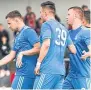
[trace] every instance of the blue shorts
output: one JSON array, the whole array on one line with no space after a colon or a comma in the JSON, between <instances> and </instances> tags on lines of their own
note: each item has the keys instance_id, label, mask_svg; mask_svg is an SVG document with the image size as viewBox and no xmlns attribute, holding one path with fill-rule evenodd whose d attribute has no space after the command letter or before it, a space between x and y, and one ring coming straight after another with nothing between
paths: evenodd
<instances>
[{"instance_id":1,"label":"blue shorts","mask_svg":"<svg viewBox=\"0 0 91 90\"><path fill-rule=\"evenodd\" d=\"M16 90L21 89L32 89L33 87L34 82L35 78L32 78L24 76L15 76L14 81L13 79L12 86L11 85L12 89L18 89Z\"/></svg>"},{"instance_id":2,"label":"blue shorts","mask_svg":"<svg viewBox=\"0 0 91 90\"><path fill-rule=\"evenodd\" d=\"M45 74L41 73L43 74L36 76L36 79L35 80L33 89L61 89L62 87L62 85L64 80L64 76L57 74Z\"/></svg>"},{"instance_id":3,"label":"blue shorts","mask_svg":"<svg viewBox=\"0 0 91 90\"><path fill-rule=\"evenodd\" d=\"M91 82L90 78L81 77L77 78L72 78L68 76L67 76L63 84L63 87L61 88L66 89L83 89L81 88L85 89L89 89L91 84Z\"/></svg>"}]
</instances>

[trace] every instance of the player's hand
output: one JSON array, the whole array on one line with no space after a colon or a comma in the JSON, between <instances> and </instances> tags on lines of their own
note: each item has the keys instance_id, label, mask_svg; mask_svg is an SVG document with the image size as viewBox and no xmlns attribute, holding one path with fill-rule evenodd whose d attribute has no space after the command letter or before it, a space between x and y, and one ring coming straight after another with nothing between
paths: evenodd
<instances>
[{"instance_id":1,"label":"player's hand","mask_svg":"<svg viewBox=\"0 0 91 90\"><path fill-rule=\"evenodd\" d=\"M86 60L86 59L88 56L88 52L84 51L82 52L83 54L81 57L82 60Z\"/></svg>"},{"instance_id":2,"label":"player's hand","mask_svg":"<svg viewBox=\"0 0 91 90\"><path fill-rule=\"evenodd\" d=\"M40 74L40 67L36 66L35 70L35 74L38 75Z\"/></svg>"},{"instance_id":3,"label":"player's hand","mask_svg":"<svg viewBox=\"0 0 91 90\"><path fill-rule=\"evenodd\" d=\"M19 69L22 65L22 61L23 53L21 51L18 55L16 63L16 64Z\"/></svg>"},{"instance_id":4,"label":"player's hand","mask_svg":"<svg viewBox=\"0 0 91 90\"><path fill-rule=\"evenodd\" d=\"M40 73L40 67L41 63L37 62L35 69L36 70L34 70L36 75L39 75Z\"/></svg>"}]
</instances>

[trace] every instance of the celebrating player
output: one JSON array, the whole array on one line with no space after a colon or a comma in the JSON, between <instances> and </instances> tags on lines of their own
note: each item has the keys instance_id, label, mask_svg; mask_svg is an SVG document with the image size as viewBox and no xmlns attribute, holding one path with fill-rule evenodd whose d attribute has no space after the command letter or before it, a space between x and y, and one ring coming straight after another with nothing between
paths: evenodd
<instances>
[{"instance_id":1,"label":"celebrating player","mask_svg":"<svg viewBox=\"0 0 91 90\"><path fill-rule=\"evenodd\" d=\"M55 16L56 12L55 5L54 3L50 1L46 1L41 4L41 9L40 14L41 12L41 19L42 17L45 22L46 23L43 23L41 30L40 40L41 44L41 48L39 57L37 63L35 70L35 72L37 75L35 80L34 87L32 88L37 89L58 89L62 88L62 84L64 79L65 72L64 59L63 61L64 57L64 52L67 45L68 47L72 53L76 53L76 50L69 36L66 28L61 24L57 21L55 20Z\"/></svg>"},{"instance_id":2,"label":"celebrating player","mask_svg":"<svg viewBox=\"0 0 91 90\"><path fill-rule=\"evenodd\" d=\"M8 13L6 17L9 28L14 31L17 31L18 33L15 39L13 47L9 55L8 55L1 60L0 61L0 66L6 64L11 61L15 58L16 62L16 74L12 84L12 89L31 89L33 88L34 78L35 80L34 68L35 68L38 55L37 54L39 53L39 49L40 45L39 44L39 40L37 35L33 29L27 26L26 27L23 21L22 15L18 12L20 11L14 10L16 11L11 11L13 12Z\"/></svg>"},{"instance_id":3,"label":"celebrating player","mask_svg":"<svg viewBox=\"0 0 91 90\"><path fill-rule=\"evenodd\" d=\"M64 80L63 89L80 89L84 88L85 89L89 88L91 82L90 81L90 58L86 56L86 51L89 54L91 51L91 47L90 38L91 40L90 34L90 30L82 26L82 22L84 15L82 9L79 7L72 7L68 9L68 11L67 20L68 24L72 25L72 31L71 29L69 33L72 40L76 48L77 52L75 55L70 53L69 52L70 62L70 70L68 76L67 75L65 82Z\"/></svg>"}]
</instances>

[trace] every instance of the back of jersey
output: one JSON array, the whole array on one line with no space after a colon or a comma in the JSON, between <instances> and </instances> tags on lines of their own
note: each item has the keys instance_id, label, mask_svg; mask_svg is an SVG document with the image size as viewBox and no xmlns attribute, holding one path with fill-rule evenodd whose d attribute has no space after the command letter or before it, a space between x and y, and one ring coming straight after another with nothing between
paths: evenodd
<instances>
[{"instance_id":1,"label":"back of jersey","mask_svg":"<svg viewBox=\"0 0 91 90\"><path fill-rule=\"evenodd\" d=\"M65 27L61 24L55 20L52 20L52 19L48 21L43 24L41 30L41 32L40 41L42 45L43 41L43 40L48 39L50 39L50 46L48 52L43 61L41 66L41 70L40 71L44 73L57 74L59 74L64 75L65 73L64 59L63 61L64 57L64 55L65 49L67 45L67 41L68 33Z\"/></svg>"}]
</instances>

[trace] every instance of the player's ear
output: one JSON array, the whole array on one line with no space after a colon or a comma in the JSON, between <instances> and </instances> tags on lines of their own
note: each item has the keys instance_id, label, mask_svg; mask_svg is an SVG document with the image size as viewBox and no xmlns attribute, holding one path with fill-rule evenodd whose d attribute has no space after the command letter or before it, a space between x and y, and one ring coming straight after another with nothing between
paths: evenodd
<instances>
[{"instance_id":1,"label":"player's ear","mask_svg":"<svg viewBox=\"0 0 91 90\"><path fill-rule=\"evenodd\" d=\"M79 16L76 12L75 17L75 18L79 18Z\"/></svg>"},{"instance_id":2,"label":"player's ear","mask_svg":"<svg viewBox=\"0 0 91 90\"><path fill-rule=\"evenodd\" d=\"M76 13L75 15L74 13L74 19L78 18L77 17Z\"/></svg>"},{"instance_id":3,"label":"player's ear","mask_svg":"<svg viewBox=\"0 0 91 90\"><path fill-rule=\"evenodd\" d=\"M19 21L18 18L15 18L15 21L18 22Z\"/></svg>"},{"instance_id":4,"label":"player's ear","mask_svg":"<svg viewBox=\"0 0 91 90\"><path fill-rule=\"evenodd\" d=\"M45 10L45 16L47 16L47 12Z\"/></svg>"}]
</instances>

